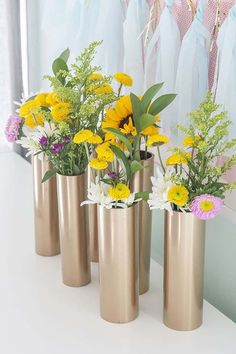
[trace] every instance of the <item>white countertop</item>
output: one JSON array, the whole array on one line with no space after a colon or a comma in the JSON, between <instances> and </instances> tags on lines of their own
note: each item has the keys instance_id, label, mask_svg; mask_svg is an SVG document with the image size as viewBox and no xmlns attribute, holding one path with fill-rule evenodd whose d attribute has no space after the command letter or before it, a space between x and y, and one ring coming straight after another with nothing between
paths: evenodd
<instances>
[{"instance_id":1,"label":"white countertop","mask_svg":"<svg viewBox=\"0 0 236 354\"><path fill-rule=\"evenodd\" d=\"M37 256L34 252L33 207L31 166L13 152L0 153L1 178L0 189L1 202L0 209L0 354L91 354L95 353L112 354L236 354L236 324L226 317L207 302L204 303L204 323L202 327L192 332L178 332L168 329L162 322L162 268L156 263L152 261L151 276L151 289L147 294L140 296L140 315L136 320L127 324L111 324L102 320L99 315L99 291L97 269L96 263L92 268L92 283L82 288L71 288L63 285L61 281L60 266L60 256L49 258Z\"/></svg>"}]
</instances>

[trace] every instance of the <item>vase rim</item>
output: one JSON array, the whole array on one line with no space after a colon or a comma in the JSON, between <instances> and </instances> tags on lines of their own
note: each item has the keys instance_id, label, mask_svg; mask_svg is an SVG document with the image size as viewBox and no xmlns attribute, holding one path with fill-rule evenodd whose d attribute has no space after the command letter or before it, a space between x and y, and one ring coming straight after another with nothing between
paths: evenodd
<instances>
[{"instance_id":1,"label":"vase rim","mask_svg":"<svg viewBox=\"0 0 236 354\"><path fill-rule=\"evenodd\" d=\"M141 159L141 161L146 161L154 159L155 156L154 153L153 153L149 151L147 152L148 154L148 158L146 159ZM140 153L144 153L145 151L144 150L140 150Z\"/></svg>"},{"instance_id":2,"label":"vase rim","mask_svg":"<svg viewBox=\"0 0 236 354\"><path fill-rule=\"evenodd\" d=\"M86 173L86 171L82 172L81 174L77 175L65 175L61 174L58 172L55 174L61 177L65 177L72 178L70 177L75 178L77 178L81 176L84 176Z\"/></svg>"}]
</instances>

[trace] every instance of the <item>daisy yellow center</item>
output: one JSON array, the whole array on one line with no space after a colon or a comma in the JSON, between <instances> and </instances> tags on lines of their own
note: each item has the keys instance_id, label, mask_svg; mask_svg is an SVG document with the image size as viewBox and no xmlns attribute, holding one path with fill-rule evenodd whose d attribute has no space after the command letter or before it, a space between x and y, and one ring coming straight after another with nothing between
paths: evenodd
<instances>
[{"instance_id":1,"label":"daisy yellow center","mask_svg":"<svg viewBox=\"0 0 236 354\"><path fill-rule=\"evenodd\" d=\"M214 206L213 202L209 200L205 200L201 201L200 205L200 209L203 211L208 212L212 210Z\"/></svg>"}]
</instances>

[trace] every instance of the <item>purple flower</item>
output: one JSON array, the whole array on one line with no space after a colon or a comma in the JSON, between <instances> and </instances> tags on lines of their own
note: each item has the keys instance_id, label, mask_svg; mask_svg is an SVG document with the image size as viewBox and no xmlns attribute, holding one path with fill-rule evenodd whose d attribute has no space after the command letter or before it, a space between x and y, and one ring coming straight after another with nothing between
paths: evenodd
<instances>
[{"instance_id":1,"label":"purple flower","mask_svg":"<svg viewBox=\"0 0 236 354\"><path fill-rule=\"evenodd\" d=\"M108 175L110 178L115 179L117 178L117 174L114 172L109 172Z\"/></svg>"},{"instance_id":2,"label":"purple flower","mask_svg":"<svg viewBox=\"0 0 236 354\"><path fill-rule=\"evenodd\" d=\"M64 143L67 144L71 141L71 138L67 136L68 137L64 137Z\"/></svg>"},{"instance_id":3,"label":"purple flower","mask_svg":"<svg viewBox=\"0 0 236 354\"><path fill-rule=\"evenodd\" d=\"M63 144L57 143L55 144L54 144L51 150L52 154L59 154L64 148Z\"/></svg>"},{"instance_id":4,"label":"purple flower","mask_svg":"<svg viewBox=\"0 0 236 354\"><path fill-rule=\"evenodd\" d=\"M39 140L39 144L43 147L45 147L46 146L48 142L48 138L46 136L42 136Z\"/></svg>"},{"instance_id":5,"label":"purple flower","mask_svg":"<svg viewBox=\"0 0 236 354\"><path fill-rule=\"evenodd\" d=\"M190 209L199 219L204 220L208 220L214 218L223 208L223 201L221 198L206 194L195 197L191 204Z\"/></svg>"},{"instance_id":6,"label":"purple flower","mask_svg":"<svg viewBox=\"0 0 236 354\"><path fill-rule=\"evenodd\" d=\"M10 115L7 122L5 130L5 135L8 142L14 142L17 140L20 127L21 119L19 116L15 115Z\"/></svg>"}]
</instances>

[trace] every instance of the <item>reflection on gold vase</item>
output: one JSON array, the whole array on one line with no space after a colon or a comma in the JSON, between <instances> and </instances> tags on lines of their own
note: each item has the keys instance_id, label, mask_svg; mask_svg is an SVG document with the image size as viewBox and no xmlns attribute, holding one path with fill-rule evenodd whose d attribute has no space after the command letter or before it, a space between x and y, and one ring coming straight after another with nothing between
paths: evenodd
<instances>
[{"instance_id":1,"label":"reflection on gold vase","mask_svg":"<svg viewBox=\"0 0 236 354\"><path fill-rule=\"evenodd\" d=\"M164 323L170 328L181 331L188 331L199 327L202 323L203 301L203 286L204 264L205 228L205 222L196 218L194 214L190 213L174 212L172 216L169 212L165 212L165 227L164 262Z\"/></svg>"},{"instance_id":2,"label":"reflection on gold vase","mask_svg":"<svg viewBox=\"0 0 236 354\"><path fill-rule=\"evenodd\" d=\"M99 243L99 257L100 279L100 312L102 318L110 322L117 323L125 323L134 320L138 315L138 224L137 220L138 204L126 209L108 209L98 206Z\"/></svg>"},{"instance_id":3,"label":"reflection on gold vase","mask_svg":"<svg viewBox=\"0 0 236 354\"><path fill-rule=\"evenodd\" d=\"M143 294L149 290L150 276L150 269L151 247L151 240L152 218L152 213L147 203L142 201L139 205L139 264L139 295ZM135 174L133 179L131 182L131 188L132 192L151 192L152 188L151 180L151 176L153 176L154 171L154 155L148 152L148 159L144 160L141 160L141 162L143 169Z\"/></svg>"},{"instance_id":4,"label":"reflection on gold vase","mask_svg":"<svg viewBox=\"0 0 236 354\"><path fill-rule=\"evenodd\" d=\"M54 177L47 181L43 183L42 182L45 172L52 168L51 164L45 157L40 159L36 156L32 157L33 174L34 196L35 236L35 249L37 254L43 256L54 256L60 253L59 231L58 220L57 192L56 185L56 178Z\"/></svg>"},{"instance_id":5,"label":"reflection on gold vase","mask_svg":"<svg viewBox=\"0 0 236 354\"><path fill-rule=\"evenodd\" d=\"M88 284L91 280L89 253L89 243L86 225L86 208L80 206L81 202L85 200L86 188L86 173L78 176L65 176L57 174L58 205L59 209L60 240L61 244L62 269L63 281L65 285L77 287Z\"/></svg>"}]
</instances>

